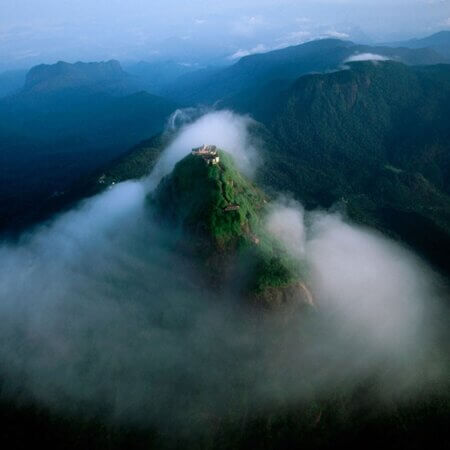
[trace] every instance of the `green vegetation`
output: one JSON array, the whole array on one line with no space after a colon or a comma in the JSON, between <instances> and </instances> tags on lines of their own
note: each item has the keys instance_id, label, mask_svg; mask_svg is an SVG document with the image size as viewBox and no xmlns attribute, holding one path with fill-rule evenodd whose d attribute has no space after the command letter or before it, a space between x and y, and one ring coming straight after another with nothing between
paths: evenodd
<instances>
[{"instance_id":1,"label":"green vegetation","mask_svg":"<svg viewBox=\"0 0 450 450\"><path fill-rule=\"evenodd\" d=\"M265 88L264 97L272 92L266 89L267 85L282 80L287 80L291 82L306 74L313 73L322 73L339 69L344 61L355 54L364 53L373 53L383 55L393 60L412 65L425 65L449 62L448 58L429 48L416 49L361 45L337 39L321 39L302 44L264 53L251 55L241 58L237 63L223 69L209 70L205 69L194 72L178 78L176 83L166 91L167 95L179 102L188 104L205 103L214 104L219 100L221 105L228 104L230 99L246 98L249 92L255 89Z\"/></svg>"},{"instance_id":2,"label":"green vegetation","mask_svg":"<svg viewBox=\"0 0 450 450\"><path fill-rule=\"evenodd\" d=\"M250 113L265 124L265 129L256 129L255 133L262 136L268 149L265 155L265 163L258 175L258 182L277 191L290 192L308 208L327 207L338 204L342 206L354 221L377 228L392 237L402 239L439 268L449 274L450 264L447 256L450 249L450 137L450 66L410 67L395 62L371 63L351 63L351 69L329 74L303 76L293 84L280 82L275 86L240 96L235 105L240 111Z\"/></svg>"},{"instance_id":3,"label":"green vegetation","mask_svg":"<svg viewBox=\"0 0 450 450\"><path fill-rule=\"evenodd\" d=\"M105 167L95 173L90 179L91 183L95 181L98 185L101 178L104 185L108 186L112 184L133 179L140 179L150 174L160 155L163 147L167 144L169 137L166 133L155 136L140 143Z\"/></svg>"},{"instance_id":4,"label":"green vegetation","mask_svg":"<svg viewBox=\"0 0 450 450\"><path fill-rule=\"evenodd\" d=\"M294 278L293 273L295 273L292 268L290 268L286 262L286 260L275 256L269 257L266 252L258 261L254 271L254 276L252 289L256 292L261 292L270 287L279 287L286 286L293 282L295 278Z\"/></svg>"},{"instance_id":5,"label":"green vegetation","mask_svg":"<svg viewBox=\"0 0 450 450\"><path fill-rule=\"evenodd\" d=\"M218 247L227 249L238 240L249 240L253 231L259 227L260 215L264 207L265 201L264 194L255 187L239 173L231 159L225 152L220 152L220 163L216 165L207 165L201 157L189 155L177 164L172 174L163 179L153 198L156 205L161 215L170 218L185 230L196 233L196 230L214 240ZM226 208L235 206L239 209L227 211Z\"/></svg>"},{"instance_id":6,"label":"green vegetation","mask_svg":"<svg viewBox=\"0 0 450 450\"><path fill-rule=\"evenodd\" d=\"M225 151L219 151L220 162L216 165L208 165L201 156L188 155L176 165L172 173L163 179L150 200L159 216L202 244L201 249L196 251L207 259L221 253L226 257L237 255L247 261L251 274L247 283L249 292L261 293L268 288L288 286L299 279L300 273L298 265L291 260L286 249L273 237L265 231L264 224L267 200L264 194L239 172L230 156Z\"/></svg>"}]
</instances>

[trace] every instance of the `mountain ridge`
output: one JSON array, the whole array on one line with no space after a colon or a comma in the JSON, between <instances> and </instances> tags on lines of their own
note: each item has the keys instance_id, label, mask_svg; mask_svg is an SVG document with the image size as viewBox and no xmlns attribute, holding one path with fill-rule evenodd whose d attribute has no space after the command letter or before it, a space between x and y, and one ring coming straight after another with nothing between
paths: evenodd
<instances>
[{"instance_id":1,"label":"mountain ridge","mask_svg":"<svg viewBox=\"0 0 450 450\"><path fill-rule=\"evenodd\" d=\"M417 38L404 41L397 42L384 44L390 46L401 46L414 49L423 48L430 48L443 55L450 58L450 31L446 30L444 30L422 38Z\"/></svg>"},{"instance_id":2,"label":"mountain ridge","mask_svg":"<svg viewBox=\"0 0 450 450\"><path fill-rule=\"evenodd\" d=\"M179 78L177 85L167 91L165 95L187 103L207 103L212 104L236 95L241 91L257 87L279 79L288 79L293 81L299 77L309 73L327 72L339 69L347 59L358 54L373 53L411 65L425 65L450 62L450 60L430 49L413 49L363 45L337 39L321 39L264 53L245 56L234 64L223 69L217 69L210 72L204 71L194 72Z\"/></svg>"}]
</instances>

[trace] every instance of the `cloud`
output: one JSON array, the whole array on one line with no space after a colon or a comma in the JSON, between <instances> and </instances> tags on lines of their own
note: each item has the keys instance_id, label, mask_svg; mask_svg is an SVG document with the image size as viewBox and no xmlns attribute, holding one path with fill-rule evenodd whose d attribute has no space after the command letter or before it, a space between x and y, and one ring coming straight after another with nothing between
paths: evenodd
<instances>
[{"instance_id":1,"label":"cloud","mask_svg":"<svg viewBox=\"0 0 450 450\"><path fill-rule=\"evenodd\" d=\"M331 38L340 39L348 39L350 36L346 33L333 30L329 30L324 32L320 32L317 30L300 30L296 31L292 31L276 39L276 44L270 47L265 47L265 51L275 50L285 48L290 46L294 46L299 45L315 40Z\"/></svg>"},{"instance_id":2,"label":"cloud","mask_svg":"<svg viewBox=\"0 0 450 450\"><path fill-rule=\"evenodd\" d=\"M325 326L342 332L335 342L331 336L320 338L311 343L312 353L332 354L339 369L330 371L340 377L363 378L372 371L377 371L387 361L395 367L394 372L385 381L379 395L386 396L404 394L412 396L428 383L424 370L442 382L446 376L446 365L440 360L445 347L435 348L433 342L443 330L439 325L431 325L433 318L444 313L439 283L432 273L419 259L396 243L371 230L346 223L340 215L321 212L305 212L301 205L290 199L282 198L271 204L267 221L267 229L277 237L300 263L307 264L309 276L308 283L314 297L314 304L323 316ZM340 365L347 359L349 372ZM430 354L437 350L436 358L429 358ZM322 388L330 381L325 377ZM354 352L354 358L349 356Z\"/></svg>"},{"instance_id":3,"label":"cloud","mask_svg":"<svg viewBox=\"0 0 450 450\"><path fill-rule=\"evenodd\" d=\"M278 39L278 43L276 47L281 48L296 45L302 44L309 41L314 39L313 34L309 31L302 30L300 31L294 31L287 34L279 38Z\"/></svg>"},{"instance_id":4,"label":"cloud","mask_svg":"<svg viewBox=\"0 0 450 450\"><path fill-rule=\"evenodd\" d=\"M304 24L311 23L312 21L312 19L308 17L297 17L296 19L295 17L295 22L299 23L300 24Z\"/></svg>"},{"instance_id":5,"label":"cloud","mask_svg":"<svg viewBox=\"0 0 450 450\"><path fill-rule=\"evenodd\" d=\"M292 31L276 39L275 44L269 46L264 44L260 44L250 49L239 49L228 58L234 60L247 56L281 49L291 46L300 45L313 40L329 38L331 37L339 39L348 39L349 35L345 33L341 33L336 31L329 31L324 33L316 34L310 31L303 30L301 31Z\"/></svg>"},{"instance_id":6,"label":"cloud","mask_svg":"<svg viewBox=\"0 0 450 450\"><path fill-rule=\"evenodd\" d=\"M192 148L207 144L215 144L220 148L225 149L233 156L238 167L245 173L251 176L259 165L258 147L259 143L249 134L249 129L255 122L249 116L240 116L230 111L225 110L209 112L191 123L188 118L196 115L197 109L190 109L177 112L178 119L182 115L186 124L181 127L163 153L148 181L150 187L155 187L162 177L170 172L176 163L190 152Z\"/></svg>"},{"instance_id":7,"label":"cloud","mask_svg":"<svg viewBox=\"0 0 450 450\"><path fill-rule=\"evenodd\" d=\"M342 325L346 322L348 327L364 327L366 337L371 346L382 354L386 349L399 357L404 352L410 352L410 358L414 356L416 340L426 341L426 330L421 329L420 322L430 290L430 277L417 259L397 245L367 230L346 224L337 215L317 214L313 218L306 250L311 267L313 284L318 297L325 303L320 306L338 315Z\"/></svg>"},{"instance_id":8,"label":"cloud","mask_svg":"<svg viewBox=\"0 0 450 450\"><path fill-rule=\"evenodd\" d=\"M352 56L351 56L344 61L344 63L352 62L369 61L376 61L378 62L383 61L387 61L391 58L389 58L385 56L376 54L368 53L362 53L360 54L356 54Z\"/></svg>"},{"instance_id":9,"label":"cloud","mask_svg":"<svg viewBox=\"0 0 450 450\"><path fill-rule=\"evenodd\" d=\"M346 40L350 38L350 36L348 33L340 32L333 30L328 30L330 31L325 32L323 36L323 37L336 38L334 39Z\"/></svg>"},{"instance_id":10,"label":"cloud","mask_svg":"<svg viewBox=\"0 0 450 450\"><path fill-rule=\"evenodd\" d=\"M258 45L248 50L240 49L238 50L230 56L229 55L229 59L233 60L240 59L240 58L254 54L255 54L263 53L271 50L268 48L263 44L258 44Z\"/></svg>"},{"instance_id":11,"label":"cloud","mask_svg":"<svg viewBox=\"0 0 450 450\"><path fill-rule=\"evenodd\" d=\"M448 2L417 0L390 2L379 0L351 1L311 0L302 2L286 0L257 2L248 0L244 2L215 2L193 1L183 4L174 0L164 2L157 0L150 3L142 0L130 0L127 4L120 2L97 1L94 5L86 0L59 2L52 0L41 0L37 15L35 2L21 0L2 0L2 13L0 17L1 67L30 65L61 60L101 60L110 58L113 53L123 60L137 60L145 58L149 43L167 58L210 64L240 48L249 49L261 42L268 47L275 46L276 39L291 32L291 26L310 31L315 38L329 29L345 33L347 24L358 24L365 33L380 42L398 41L438 31L443 26L442 21L448 17ZM169 38L192 34L192 46L190 53L167 44ZM40 52L39 57L31 57L16 62L14 55L27 49ZM132 30L138 28L142 31L137 38ZM373 17L381 18L374 22ZM358 34L350 33L353 38Z\"/></svg>"},{"instance_id":12,"label":"cloud","mask_svg":"<svg viewBox=\"0 0 450 450\"><path fill-rule=\"evenodd\" d=\"M190 124L204 115L210 112L209 108L195 107L190 107L186 108L180 108L174 111L170 116L167 121L166 128L166 132L173 133L177 132L182 127L186 125Z\"/></svg>"},{"instance_id":13,"label":"cloud","mask_svg":"<svg viewBox=\"0 0 450 450\"><path fill-rule=\"evenodd\" d=\"M310 315L294 310L261 316L247 309L230 285L223 293L204 283L201 271L177 245L182 235L156 222L146 196L154 183L194 146L210 142L228 149L245 168L255 150L247 133L251 120L222 110L185 122L164 152L149 181L121 183L47 224L22 236L19 242L0 244L0 369L2 376L2 392L26 392L39 403L62 413L69 411L87 417L102 410L106 421L155 425L172 437L213 429L219 417L231 420L310 402L311 395L318 399L310 407L319 414L318 402L332 391L344 396L370 377L374 404L383 397L408 393L408 401L443 378L441 349L432 344L439 327L430 311L441 312L433 277L420 261L396 244L371 231L348 224L338 216L323 212L305 213L299 204L282 198L269 206L266 228L285 243L300 265L308 267L305 275L318 309Z\"/></svg>"},{"instance_id":14,"label":"cloud","mask_svg":"<svg viewBox=\"0 0 450 450\"><path fill-rule=\"evenodd\" d=\"M249 36L267 25L266 21L260 14L255 16L245 17L240 18L232 23L231 28L231 32L236 35L241 36Z\"/></svg>"},{"instance_id":15,"label":"cloud","mask_svg":"<svg viewBox=\"0 0 450 450\"><path fill-rule=\"evenodd\" d=\"M270 205L269 212L266 221L266 229L272 234L282 243L291 255L299 259L304 258L306 237L306 232L304 222L304 212L302 206L293 200L282 197Z\"/></svg>"}]
</instances>

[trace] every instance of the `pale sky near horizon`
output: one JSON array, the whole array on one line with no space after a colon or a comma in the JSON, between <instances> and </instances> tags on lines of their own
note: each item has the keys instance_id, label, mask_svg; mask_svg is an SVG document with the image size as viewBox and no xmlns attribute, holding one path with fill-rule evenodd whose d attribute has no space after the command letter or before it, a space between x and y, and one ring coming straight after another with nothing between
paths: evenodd
<instances>
[{"instance_id":1,"label":"pale sky near horizon","mask_svg":"<svg viewBox=\"0 0 450 450\"><path fill-rule=\"evenodd\" d=\"M234 57L300 43L318 37L329 36L358 41L389 41L420 37L445 29L450 30L450 0L217 0L0 0L0 68L28 67L36 63L62 60L95 60L115 58L122 60L150 59L155 57L172 58L189 63Z\"/></svg>"}]
</instances>

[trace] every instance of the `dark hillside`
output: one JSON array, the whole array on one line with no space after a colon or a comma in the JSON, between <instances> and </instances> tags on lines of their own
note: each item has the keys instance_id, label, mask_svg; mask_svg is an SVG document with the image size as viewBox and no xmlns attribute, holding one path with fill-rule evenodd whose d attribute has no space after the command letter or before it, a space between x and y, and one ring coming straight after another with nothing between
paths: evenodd
<instances>
[{"instance_id":1,"label":"dark hillside","mask_svg":"<svg viewBox=\"0 0 450 450\"><path fill-rule=\"evenodd\" d=\"M432 49L442 55L450 59L450 31L441 31L425 38L408 40L409 41L398 42L386 45L398 47L404 47L414 49L426 49L424 48Z\"/></svg>"},{"instance_id":2,"label":"dark hillside","mask_svg":"<svg viewBox=\"0 0 450 450\"><path fill-rule=\"evenodd\" d=\"M374 63L352 63L350 70L324 75L304 76L282 91L280 83L278 95L262 97L251 113L264 122L271 132L276 143L275 156L267 160L263 175L276 188L292 192L309 205L328 207L337 202L344 206L354 219L403 237L413 247L417 246L447 272L450 268L443 255L450 247L448 237L442 240L442 251L439 257L435 244L423 242L421 235L433 235L450 236L450 157L450 66L445 65L422 68L411 68L394 62ZM423 227L420 232L409 227L418 221L413 216L419 217ZM242 111L250 104L244 99L238 107ZM400 219L409 215L411 220Z\"/></svg>"},{"instance_id":3,"label":"dark hillside","mask_svg":"<svg viewBox=\"0 0 450 450\"><path fill-rule=\"evenodd\" d=\"M167 95L181 102L194 103L212 103L225 100L232 96L249 89L259 88L274 80L285 79L294 80L304 74L337 70L349 57L366 53L375 53L396 61L411 65L425 65L449 62L447 58L430 49L414 49L359 45L351 42L334 39L323 39L264 53L244 57L230 67L209 72L205 70L189 74L185 77L179 79Z\"/></svg>"}]
</instances>

